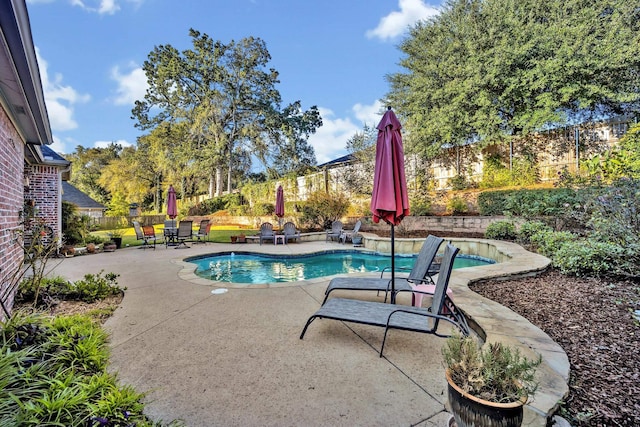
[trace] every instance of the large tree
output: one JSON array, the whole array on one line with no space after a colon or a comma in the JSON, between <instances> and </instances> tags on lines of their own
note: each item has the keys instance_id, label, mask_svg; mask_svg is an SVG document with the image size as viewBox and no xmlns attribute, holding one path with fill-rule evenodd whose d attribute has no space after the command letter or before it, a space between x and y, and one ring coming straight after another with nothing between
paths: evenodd
<instances>
[{"instance_id":1,"label":"large tree","mask_svg":"<svg viewBox=\"0 0 640 427\"><path fill-rule=\"evenodd\" d=\"M122 146L115 143L111 143L105 148L96 147L94 148L86 148L78 145L75 152L66 156L68 160L72 162L72 170L70 182L79 189L92 198L100 203L105 204L109 202L111 196L109 190L100 184L100 179L103 169L111 162L119 158L122 151Z\"/></svg>"},{"instance_id":2,"label":"large tree","mask_svg":"<svg viewBox=\"0 0 640 427\"><path fill-rule=\"evenodd\" d=\"M189 33L193 40L193 48L180 52L170 45L161 45L154 48L143 66L149 85L143 101L137 101L132 115L141 129L152 129L163 123L185 123L189 130L188 138L176 148L182 157L197 163L197 168L207 171L210 183L209 194L221 195L223 179L223 170L227 170L227 188L230 192L234 165L243 164L236 157L250 158L248 153L263 161L270 158L268 153L293 138L297 153L304 153L300 160L302 164L313 152L306 142L306 137L322 124L316 106L305 112L299 112L299 102L281 110L281 96L275 85L279 83L277 70L266 67L271 58L265 44L261 39L250 37L227 44L212 39L207 35L191 29ZM297 157L290 159L295 166ZM299 115L303 120L295 120Z\"/></svg>"},{"instance_id":3,"label":"large tree","mask_svg":"<svg viewBox=\"0 0 640 427\"><path fill-rule=\"evenodd\" d=\"M391 87L388 99L404 118L409 149L433 157L443 144L461 145L473 141L482 141L481 145L511 141L546 128L601 118L611 115L638 111L640 96L640 12L637 1L619 0L600 1L582 0L450 0L445 5L441 14L430 20L417 24L399 47L404 54L401 64L406 71L388 76Z\"/></svg>"}]
</instances>

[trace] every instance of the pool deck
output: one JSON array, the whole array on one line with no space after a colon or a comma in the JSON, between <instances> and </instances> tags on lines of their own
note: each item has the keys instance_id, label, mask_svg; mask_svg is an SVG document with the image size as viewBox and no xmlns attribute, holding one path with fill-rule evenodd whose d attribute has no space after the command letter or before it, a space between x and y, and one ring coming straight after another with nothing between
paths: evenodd
<instances>
[{"instance_id":1,"label":"pool deck","mask_svg":"<svg viewBox=\"0 0 640 427\"><path fill-rule=\"evenodd\" d=\"M263 285L247 287L207 281L194 275L193 266L182 261L185 257L222 251L251 251L280 254L298 254L330 249L351 249L350 245L318 241L275 246L271 244L190 244L190 248L177 249L160 246L156 249L125 248L114 252L49 261L50 275L61 275L73 281L100 270L119 273L118 284L128 288L121 305L105 325L111 337L111 368L118 373L120 381L132 385L139 391L148 391L146 413L155 420L181 419L189 426L309 426L400 425L445 426L450 415L446 410L446 383L440 350L444 339L403 331L390 331L383 359L377 356L383 333L381 328L320 319L312 323L303 341L298 338L306 320L319 308L328 282L327 278L284 284ZM546 334L515 313L470 291L466 284L479 278L532 273L546 269L550 260L508 243L493 242L509 259L503 263L455 270L450 278L455 300L488 341L502 341L517 345L526 354L541 353L544 361L539 371L540 386L533 402L525 406L525 426L543 426L546 417L567 393L569 365L566 355ZM342 296L382 300L373 293L342 292ZM488 241L473 239L450 239L464 251L463 244L483 244ZM406 304L408 296L400 296L397 302ZM211 293L218 288L229 289L223 293Z\"/></svg>"}]
</instances>

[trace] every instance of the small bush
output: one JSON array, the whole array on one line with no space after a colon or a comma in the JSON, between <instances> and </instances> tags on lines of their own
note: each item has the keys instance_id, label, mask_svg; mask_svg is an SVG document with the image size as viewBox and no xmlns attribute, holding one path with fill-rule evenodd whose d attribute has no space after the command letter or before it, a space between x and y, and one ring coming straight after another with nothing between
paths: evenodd
<instances>
[{"instance_id":1,"label":"small bush","mask_svg":"<svg viewBox=\"0 0 640 427\"><path fill-rule=\"evenodd\" d=\"M558 251L564 243L575 240L578 237L573 233L564 231L560 232L546 231L540 232L530 236L530 242L538 252L552 259L555 258Z\"/></svg>"},{"instance_id":2,"label":"small bush","mask_svg":"<svg viewBox=\"0 0 640 427\"><path fill-rule=\"evenodd\" d=\"M431 215L431 202L427 200L420 200L418 201L414 201L410 203L410 210L412 216L427 216Z\"/></svg>"},{"instance_id":3,"label":"small bush","mask_svg":"<svg viewBox=\"0 0 640 427\"><path fill-rule=\"evenodd\" d=\"M517 234L517 240L523 244L527 244L531 243L531 236L538 233L545 232L550 232L554 230L542 221L527 221L521 225L519 230Z\"/></svg>"},{"instance_id":4,"label":"small bush","mask_svg":"<svg viewBox=\"0 0 640 427\"><path fill-rule=\"evenodd\" d=\"M341 218L345 215L348 210L350 203L344 194L340 193L329 193L322 191L318 191L311 194L307 199L305 203L302 207L302 213L301 222L311 228L321 228L323 229L330 228L332 222Z\"/></svg>"},{"instance_id":5,"label":"small bush","mask_svg":"<svg viewBox=\"0 0 640 427\"><path fill-rule=\"evenodd\" d=\"M580 276L596 276L611 275L615 269L616 262L616 258L621 258L625 256L625 249L617 245L585 239L580 239L566 242L555 252L553 259L553 265L558 268L564 274Z\"/></svg>"},{"instance_id":6,"label":"small bush","mask_svg":"<svg viewBox=\"0 0 640 427\"><path fill-rule=\"evenodd\" d=\"M61 277L45 278L38 283L29 279L25 280L20 284L16 297L16 301L28 303L33 302L35 307L48 307L60 300L68 300L83 301L89 303L104 299L110 296L120 295L125 290L117 285L117 279L118 275L114 273L107 273L103 275L103 270L97 274L86 274L84 278L73 283L67 281Z\"/></svg>"},{"instance_id":7,"label":"small bush","mask_svg":"<svg viewBox=\"0 0 640 427\"><path fill-rule=\"evenodd\" d=\"M454 197L447 202L447 211L452 215L464 214L468 211L468 207L465 200L459 197Z\"/></svg>"},{"instance_id":8,"label":"small bush","mask_svg":"<svg viewBox=\"0 0 640 427\"><path fill-rule=\"evenodd\" d=\"M553 265L561 270L563 274L582 276L593 276L598 277L605 276L628 277L640 277L640 247L637 245L625 246L588 239L581 239L565 242L556 252L553 259Z\"/></svg>"},{"instance_id":9,"label":"small bush","mask_svg":"<svg viewBox=\"0 0 640 427\"><path fill-rule=\"evenodd\" d=\"M275 205L272 203L256 203L253 207L252 211L255 216L269 216L274 214L275 210Z\"/></svg>"},{"instance_id":10,"label":"small bush","mask_svg":"<svg viewBox=\"0 0 640 427\"><path fill-rule=\"evenodd\" d=\"M516 227L514 223L510 221L503 220L490 223L485 232L485 237L490 239L507 240L513 240L517 237Z\"/></svg>"}]
</instances>

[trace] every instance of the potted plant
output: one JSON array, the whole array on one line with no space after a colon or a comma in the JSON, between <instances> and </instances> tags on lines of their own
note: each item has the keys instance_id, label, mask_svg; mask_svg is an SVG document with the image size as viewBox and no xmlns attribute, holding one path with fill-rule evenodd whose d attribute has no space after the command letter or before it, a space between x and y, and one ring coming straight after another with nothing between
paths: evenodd
<instances>
[{"instance_id":1,"label":"potted plant","mask_svg":"<svg viewBox=\"0 0 640 427\"><path fill-rule=\"evenodd\" d=\"M122 238L124 233L122 230L116 229L117 230L113 230L110 234L111 242L115 243L117 249L120 249L122 244Z\"/></svg>"},{"instance_id":2,"label":"potted plant","mask_svg":"<svg viewBox=\"0 0 640 427\"><path fill-rule=\"evenodd\" d=\"M473 338L455 335L447 339L442 352L446 369L446 376L448 384L448 399L457 427L474 426L521 426L523 417L523 407L529 397L535 393L538 384L534 381L535 368L541 363L541 357L533 361L521 356L519 350L499 343L490 343L481 348Z\"/></svg>"},{"instance_id":3,"label":"potted plant","mask_svg":"<svg viewBox=\"0 0 640 427\"><path fill-rule=\"evenodd\" d=\"M242 232L241 234L237 236L237 243L246 243L246 237Z\"/></svg>"},{"instance_id":4,"label":"potted plant","mask_svg":"<svg viewBox=\"0 0 640 427\"><path fill-rule=\"evenodd\" d=\"M106 252L112 252L116 250L117 246L116 242L115 242L112 240L105 242L103 246L103 251Z\"/></svg>"}]
</instances>

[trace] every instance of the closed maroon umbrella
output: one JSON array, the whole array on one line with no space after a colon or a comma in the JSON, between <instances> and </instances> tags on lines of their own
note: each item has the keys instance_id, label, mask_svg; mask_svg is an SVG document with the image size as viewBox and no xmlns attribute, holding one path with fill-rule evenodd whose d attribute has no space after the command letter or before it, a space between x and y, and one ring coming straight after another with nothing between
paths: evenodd
<instances>
[{"instance_id":1,"label":"closed maroon umbrella","mask_svg":"<svg viewBox=\"0 0 640 427\"><path fill-rule=\"evenodd\" d=\"M381 219L391 225L391 303L395 303L395 263L394 226L399 224L404 217L410 214L404 165L404 157L400 123L389 106L377 127L379 131L376 147L376 158L371 206L374 222L378 223Z\"/></svg>"},{"instance_id":2,"label":"closed maroon umbrella","mask_svg":"<svg viewBox=\"0 0 640 427\"><path fill-rule=\"evenodd\" d=\"M275 215L279 218L279 222L281 222L281 220L284 215L284 193L283 188L280 184L277 189L276 201L275 210ZM280 226L281 228L281 224L279 224Z\"/></svg>"},{"instance_id":3,"label":"closed maroon umbrella","mask_svg":"<svg viewBox=\"0 0 640 427\"><path fill-rule=\"evenodd\" d=\"M167 204L167 215L168 215L170 219L172 219L176 218L178 214L177 210L177 206L176 193L172 185L171 184L168 191Z\"/></svg>"}]
</instances>

